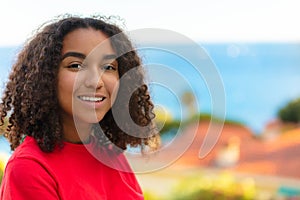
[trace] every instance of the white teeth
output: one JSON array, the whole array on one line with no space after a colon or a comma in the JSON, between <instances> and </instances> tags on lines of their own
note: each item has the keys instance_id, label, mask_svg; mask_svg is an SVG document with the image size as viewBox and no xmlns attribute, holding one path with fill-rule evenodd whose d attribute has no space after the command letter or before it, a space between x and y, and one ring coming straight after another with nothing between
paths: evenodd
<instances>
[{"instance_id":1,"label":"white teeth","mask_svg":"<svg viewBox=\"0 0 300 200\"><path fill-rule=\"evenodd\" d=\"M88 101L95 102L103 101L104 99L104 97L91 97L83 96L79 96L80 99L84 101Z\"/></svg>"}]
</instances>

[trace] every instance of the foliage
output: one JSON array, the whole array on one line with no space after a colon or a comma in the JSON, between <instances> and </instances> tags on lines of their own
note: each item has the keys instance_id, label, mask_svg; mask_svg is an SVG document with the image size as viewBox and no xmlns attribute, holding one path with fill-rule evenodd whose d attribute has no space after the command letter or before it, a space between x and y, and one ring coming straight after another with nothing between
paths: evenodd
<instances>
[{"instance_id":1,"label":"foliage","mask_svg":"<svg viewBox=\"0 0 300 200\"><path fill-rule=\"evenodd\" d=\"M153 189L144 190L145 200L162 200L166 199L179 200L244 200L263 199L264 200L279 199L283 200L288 199L300 199L300 191L297 187L293 188L287 187L282 187L275 186L267 187L260 181L257 183L253 177L245 176L235 176L233 172L226 171L212 171L211 173L206 171L197 171L193 172L191 171L187 173L176 175L178 179L172 188L163 193L158 193Z\"/></svg>"},{"instance_id":2,"label":"foliage","mask_svg":"<svg viewBox=\"0 0 300 200\"><path fill-rule=\"evenodd\" d=\"M178 120L171 120L173 121L168 121L163 124L160 125L158 122L159 125L157 126L161 127L160 132L162 134L168 133L173 131L171 130L178 130L180 126L181 122Z\"/></svg>"},{"instance_id":3,"label":"foliage","mask_svg":"<svg viewBox=\"0 0 300 200\"><path fill-rule=\"evenodd\" d=\"M1 185L3 174L3 172L0 168L0 185Z\"/></svg>"},{"instance_id":4,"label":"foliage","mask_svg":"<svg viewBox=\"0 0 300 200\"><path fill-rule=\"evenodd\" d=\"M278 115L279 119L284 122L300 123L300 98L296 99L291 101L285 106L279 110Z\"/></svg>"},{"instance_id":5,"label":"foliage","mask_svg":"<svg viewBox=\"0 0 300 200\"><path fill-rule=\"evenodd\" d=\"M9 158L9 155L0 151L0 184L1 186L2 177L3 179L4 170ZM0 136L0 140L1 138L2 137L4 136Z\"/></svg>"},{"instance_id":6,"label":"foliage","mask_svg":"<svg viewBox=\"0 0 300 200\"><path fill-rule=\"evenodd\" d=\"M8 120L7 116L4 120L4 124L1 126L0 127L0 135L2 135L6 130L8 124Z\"/></svg>"},{"instance_id":7,"label":"foliage","mask_svg":"<svg viewBox=\"0 0 300 200\"><path fill-rule=\"evenodd\" d=\"M0 186L1 184L1 183L4 171L5 163L4 159L1 158L1 154L0 157Z\"/></svg>"},{"instance_id":8,"label":"foliage","mask_svg":"<svg viewBox=\"0 0 300 200\"><path fill-rule=\"evenodd\" d=\"M236 121L225 119L225 121L223 121L223 120L213 116L212 115L207 113L202 113L204 114L196 114L187 119L183 120L171 119L164 121L166 122L161 122L160 120L156 120L156 122L158 125L158 127L162 127L160 129L161 134L172 132L172 130L178 130L180 126L182 128L183 128L188 125L194 123L204 121L208 121L219 122L223 122L226 124L238 125L242 125L241 123Z\"/></svg>"},{"instance_id":9,"label":"foliage","mask_svg":"<svg viewBox=\"0 0 300 200\"><path fill-rule=\"evenodd\" d=\"M192 200L196 200L200 199L205 200L224 200L222 199L243 200L254 199L256 192L256 187L252 179L246 179L239 182L230 174L225 172L214 178L213 177L201 176L191 177L182 181L175 189L172 195L172 199L177 200L182 200L187 199Z\"/></svg>"},{"instance_id":10,"label":"foliage","mask_svg":"<svg viewBox=\"0 0 300 200\"><path fill-rule=\"evenodd\" d=\"M160 196L155 194L155 193L147 191L145 191L143 192L144 198L146 200L160 200L161 198L162 197L158 197Z\"/></svg>"}]
</instances>

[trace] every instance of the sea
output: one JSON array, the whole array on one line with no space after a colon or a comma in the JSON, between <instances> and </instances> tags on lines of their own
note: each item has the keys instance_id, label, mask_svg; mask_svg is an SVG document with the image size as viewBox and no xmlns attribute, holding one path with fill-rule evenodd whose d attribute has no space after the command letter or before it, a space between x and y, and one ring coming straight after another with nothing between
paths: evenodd
<instances>
[{"instance_id":1,"label":"sea","mask_svg":"<svg viewBox=\"0 0 300 200\"><path fill-rule=\"evenodd\" d=\"M149 69L150 83L154 82L152 91L155 102L168 110L176 118L183 119L189 115L189 112L196 110L201 113L211 113L222 116L224 115L226 119L241 123L250 128L256 134L261 134L267 124L277 119L279 110L283 107L290 101L300 97L300 43L211 43L209 44L198 44L201 48L200 50L191 45L190 46L180 45L169 47L163 46L164 51L158 50L147 50L142 54L149 65ZM194 94L194 100L198 104L191 109L184 109L185 105L182 102L181 98L187 91ZM182 51L178 49L187 49ZM152 67L151 63L155 63Z\"/></svg>"},{"instance_id":2,"label":"sea","mask_svg":"<svg viewBox=\"0 0 300 200\"><path fill-rule=\"evenodd\" d=\"M277 119L277 112L290 101L300 97L300 43L239 43L229 42L227 43L197 43L198 47L187 44L169 44L144 47L138 49L139 54L142 59L151 96L155 105L173 118L183 120L193 112L208 113L224 116L226 119L235 121L243 124L253 130L254 133L258 134L262 133L266 125L270 122ZM0 47L0 91L2 92L12 64L20 47L15 46L11 47ZM193 94L188 102L182 100L185 93ZM3 147L8 147L0 137L0 152Z\"/></svg>"}]
</instances>

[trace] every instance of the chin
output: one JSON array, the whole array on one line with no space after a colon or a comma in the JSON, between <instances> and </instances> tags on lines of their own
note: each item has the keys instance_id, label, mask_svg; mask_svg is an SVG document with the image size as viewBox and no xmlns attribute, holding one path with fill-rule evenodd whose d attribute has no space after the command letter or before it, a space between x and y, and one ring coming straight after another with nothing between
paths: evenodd
<instances>
[{"instance_id":1,"label":"chin","mask_svg":"<svg viewBox=\"0 0 300 200\"><path fill-rule=\"evenodd\" d=\"M95 124L100 122L104 117L105 116L89 116L91 115L87 116L74 117L74 120L75 124Z\"/></svg>"}]
</instances>

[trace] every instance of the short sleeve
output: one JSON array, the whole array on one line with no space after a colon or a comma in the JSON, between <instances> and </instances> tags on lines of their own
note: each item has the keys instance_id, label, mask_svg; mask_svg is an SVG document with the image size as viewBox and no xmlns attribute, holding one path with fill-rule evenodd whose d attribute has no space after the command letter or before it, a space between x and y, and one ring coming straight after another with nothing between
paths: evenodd
<instances>
[{"instance_id":1,"label":"short sleeve","mask_svg":"<svg viewBox=\"0 0 300 200\"><path fill-rule=\"evenodd\" d=\"M58 195L56 182L54 179L42 164L32 159L24 158L14 158L8 162L3 179L0 191L0 200L38 200L43 199L52 200L56 200L60 199Z\"/></svg>"}]
</instances>

